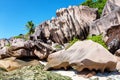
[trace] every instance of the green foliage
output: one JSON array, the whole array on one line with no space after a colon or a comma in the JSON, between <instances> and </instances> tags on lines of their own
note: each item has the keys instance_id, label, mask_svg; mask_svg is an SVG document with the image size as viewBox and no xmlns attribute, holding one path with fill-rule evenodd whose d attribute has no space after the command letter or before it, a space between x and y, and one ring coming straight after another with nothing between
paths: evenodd
<instances>
[{"instance_id":1,"label":"green foliage","mask_svg":"<svg viewBox=\"0 0 120 80\"><path fill-rule=\"evenodd\" d=\"M11 46L9 42L7 45L4 46L10 47Z\"/></svg>"},{"instance_id":2,"label":"green foliage","mask_svg":"<svg viewBox=\"0 0 120 80\"><path fill-rule=\"evenodd\" d=\"M28 21L26 25L25 24L27 31L28 29L28 33L24 35L23 34L17 35L19 36L15 36L13 37L17 39L20 38L27 40L28 40L29 36L30 35L34 33L35 27L34 23L32 21Z\"/></svg>"},{"instance_id":3,"label":"green foliage","mask_svg":"<svg viewBox=\"0 0 120 80\"><path fill-rule=\"evenodd\" d=\"M88 6L92 8L98 8L98 12L100 16L101 14L107 0L85 0L87 1L81 4L87 6Z\"/></svg>"},{"instance_id":4,"label":"green foliage","mask_svg":"<svg viewBox=\"0 0 120 80\"><path fill-rule=\"evenodd\" d=\"M17 39L20 38L24 38L24 35L22 34L17 35L19 36L15 36L13 37Z\"/></svg>"},{"instance_id":5,"label":"green foliage","mask_svg":"<svg viewBox=\"0 0 120 80\"><path fill-rule=\"evenodd\" d=\"M8 72L4 72L0 71L0 80L71 80L71 78L66 76L63 76L59 74L48 71L44 71L42 70L44 66L42 65L36 65L32 66L27 66L23 67L23 68Z\"/></svg>"},{"instance_id":6,"label":"green foliage","mask_svg":"<svg viewBox=\"0 0 120 80\"><path fill-rule=\"evenodd\" d=\"M100 44L107 49L108 49L104 41L103 42L103 38L102 35L99 35L95 36L89 36L88 35L87 40L91 40ZM74 39L70 41L68 46L65 48L67 49L72 46L75 42L79 41L79 39L77 38L72 38Z\"/></svg>"},{"instance_id":7,"label":"green foliage","mask_svg":"<svg viewBox=\"0 0 120 80\"><path fill-rule=\"evenodd\" d=\"M26 25L25 24L27 31L28 29L28 33L26 34L30 35L34 33L35 27L34 23L32 21L28 21Z\"/></svg>"},{"instance_id":8,"label":"green foliage","mask_svg":"<svg viewBox=\"0 0 120 80\"><path fill-rule=\"evenodd\" d=\"M25 34L24 37L25 40L28 40L29 38L29 34Z\"/></svg>"},{"instance_id":9,"label":"green foliage","mask_svg":"<svg viewBox=\"0 0 120 80\"><path fill-rule=\"evenodd\" d=\"M55 48L60 49L63 47L60 45L55 45Z\"/></svg>"},{"instance_id":10,"label":"green foliage","mask_svg":"<svg viewBox=\"0 0 120 80\"><path fill-rule=\"evenodd\" d=\"M102 38L103 38L102 35L99 35L95 36L88 36L87 39L90 40L91 40L100 44L107 49L107 47L105 43Z\"/></svg>"},{"instance_id":11,"label":"green foliage","mask_svg":"<svg viewBox=\"0 0 120 80\"><path fill-rule=\"evenodd\" d=\"M15 37L13 38L20 39L18 38L28 40L29 38L28 39L29 35L28 34L22 35L24 34L21 34L17 36L13 36Z\"/></svg>"},{"instance_id":12,"label":"green foliage","mask_svg":"<svg viewBox=\"0 0 120 80\"><path fill-rule=\"evenodd\" d=\"M74 37L73 40L70 41L68 46L65 48L67 49L72 46L75 42L79 41L79 39Z\"/></svg>"},{"instance_id":13,"label":"green foliage","mask_svg":"<svg viewBox=\"0 0 120 80\"><path fill-rule=\"evenodd\" d=\"M17 38L22 38L22 37L18 35L19 36L14 36L14 38L19 39Z\"/></svg>"}]
</instances>

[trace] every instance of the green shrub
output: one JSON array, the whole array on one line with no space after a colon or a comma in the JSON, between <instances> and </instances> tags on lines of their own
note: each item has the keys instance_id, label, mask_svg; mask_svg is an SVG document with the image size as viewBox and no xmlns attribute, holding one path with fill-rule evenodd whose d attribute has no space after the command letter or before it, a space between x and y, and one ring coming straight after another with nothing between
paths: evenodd
<instances>
[{"instance_id":1,"label":"green shrub","mask_svg":"<svg viewBox=\"0 0 120 80\"><path fill-rule=\"evenodd\" d=\"M73 40L70 41L68 46L65 48L67 49L72 46L75 42L79 41L79 39L75 37L74 36Z\"/></svg>"},{"instance_id":2,"label":"green shrub","mask_svg":"<svg viewBox=\"0 0 120 80\"><path fill-rule=\"evenodd\" d=\"M87 6L88 6L92 8L98 8L98 14L101 15L103 9L107 0L85 0L87 1L81 4Z\"/></svg>"},{"instance_id":3,"label":"green shrub","mask_svg":"<svg viewBox=\"0 0 120 80\"><path fill-rule=\"evenodd\" d=\"M63 47L60 45L55 45L54 47L58 49L61 49Z\"/></svg>"},{"instance_id":4,"label":"green shrub","mask_svg":"<svg viewBox=\"0 0 120 80\"><path fill-rule=\"evenodd\" d=\"M27 31L28 29L28 33L26 33L30 35L34 33L35 29L35 23L34 25L33 21L28 21L26 25L25 24Z\"/></svg>"},{"instance_id":5,"label":"green shrub","mask_svg":"<svg viewBox=\"0 0 120 80\"><path fill-rule=\"evenodd\" d=\"M22 34L17 35L19 36L15 36L13 37L17 39L20 38L24 38L24 35Z\"/></svg>"},{"instance_id":6,"label":"green shrub","mask_svg":"<svg viewBox=\"0 0 120 80\"><path fill-rule=\"evenodd\" d=\"M19 38L27 40L30 39L28 37L30 36L28 34L22 35L24 34L21 34L17 36L14 36L14 38L19 39Z\"/></svg>"},{"instance_id":7,"label":"green shrub","mask_svg":"<svg viewBox=\"0 0 120 80\"><path fill-rule=\"evenodd\" d=\"M29 40L29 34L25 34L24 37L25 40Z\"/></svg>"},{"instance_id":8,"label":"green shrub","mask_svg":"<svg viewBox=\"0 0 120 80\"><path fill-rule=\"evenodd\" d=\"M20 36L14 36L14 38L18 39L19 38L23 38Z\"/></svg>"},{"instance_id":9,"label":"green shrub","mask_svg":"<svg viewBox=\"0 0 120 80\"><path fill-rule=\"evenodd\" d=\"M9 42L7 45L4 46L10 47L11 46Z\"/></svg>"},{"instance_id":10,"label":"green shrub","mask_svg":"<svg viewBox=\"0 0 120 80\"><path fill-rule=\"evenodd\" d=\"M100 44L107 49L107 47L105 43L102 38L103 38L102 35L99 35L95 36L88 36L87 39L90 40L91 40Z\"/></svg>"}]
</instances>

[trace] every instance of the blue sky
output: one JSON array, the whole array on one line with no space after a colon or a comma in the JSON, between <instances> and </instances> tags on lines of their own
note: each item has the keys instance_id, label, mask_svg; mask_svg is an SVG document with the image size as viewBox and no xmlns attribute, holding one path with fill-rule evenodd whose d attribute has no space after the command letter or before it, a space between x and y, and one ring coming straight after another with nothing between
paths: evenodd
<instances>
[{"instance_id":1,"label":"blue sky","mask_svg":"<svg viewBox=\"0 0 120 80\"><path fill-rule=\"evenodd\" d=\"M40 24L40 23L50 19L54 16L56 16L56 10L60 8L64 8L69 6L70 5L78 5L86 0L0 0L0 38L10 38L8 37L15 36L21 34L25 34L27 32L25 26L26 23L31 20L35 23L36 26Z\"/></svg>"}]
</instances>

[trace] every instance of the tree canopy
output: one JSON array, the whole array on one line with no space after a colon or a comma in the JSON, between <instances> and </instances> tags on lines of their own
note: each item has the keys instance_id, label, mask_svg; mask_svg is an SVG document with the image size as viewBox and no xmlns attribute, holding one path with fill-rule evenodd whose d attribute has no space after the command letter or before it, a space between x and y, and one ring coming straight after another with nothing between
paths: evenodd
<instances>
[{"instance_id":1,"label":"tree canopy","mask_svg":"<svg viewBox=\"0 0 120 80\"><path fill-rule=\"evenodd\" d=\"M102 11L104 7L107 0L85 0L87 1L81 4L87 6L88 6L92 8L98 8L98 12L100 16L102 13Z\"/></svg>"},{"instance_id":2,"label":"tree canopy","mask_svg":"<svg viewBox=\"0 0 120 80\"><path fill-rule=\"evenodd\" d=\"M34 33L35 27L34 23L32 21L28 21L26 25L25 25L28 31L28 35L30 35Z\"/></svg>"}]
</instances>

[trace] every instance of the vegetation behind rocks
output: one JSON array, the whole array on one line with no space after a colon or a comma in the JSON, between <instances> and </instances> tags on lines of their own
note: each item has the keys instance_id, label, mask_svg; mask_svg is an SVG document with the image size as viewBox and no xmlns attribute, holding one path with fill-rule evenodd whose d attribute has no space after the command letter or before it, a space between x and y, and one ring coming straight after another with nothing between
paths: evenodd
<instances>
[{"instance_id":1,"label":"vegetation behind rocks","mask_svg":"<svg viewBox=\"0 0 120 80\"><path fill-rule=\"evenodd\" d=\"M108 49L107 46L103 40L103 39L102 35L98 35L94 36L89 36L88 35L87 40L91 40L98 43L107 49ZM70 41L68 46L65 48L67 49L72 46L75 42L79 41L79 39L78 38L74 38L74 39Z\"/></svg>"},{"instance_id":2,"label":"vegetation behind rocks","mask_svg":"<svg viewBox=\"0 0 120 80\"><path fill-rule=\"evenodd\" d=\"M79 41L79 39L75 37L74 36L73 40L69 41L69 45L65 48L67 49L72 46L75 42Z\"/></svg>"},{"instance_id":3,"label":"vegetation behind rocks","mask_svg":"<svg viewBox=\"0 0 120 80\"><path fill-rule=\"evenodd\" d=\"M91 40L100 44L107 49L107 47L104 41L103 42L103 38L102 35L98 35L94 36L88 36L87 39L90 40Z\"/></svg>"},{"instance_id":4,"label":"vegetation behind rocks","mask_svg":"<svg viewBox=\"0 0 120 80\"><path fill-rule=\"evenodd\" d=\"M101 15L102 13L102 11L104 7L107 0L86 0L86 2L82 3L82 5L88 6L92 8L98 8L98 14Z\"/></svg>"}]
</instances>

